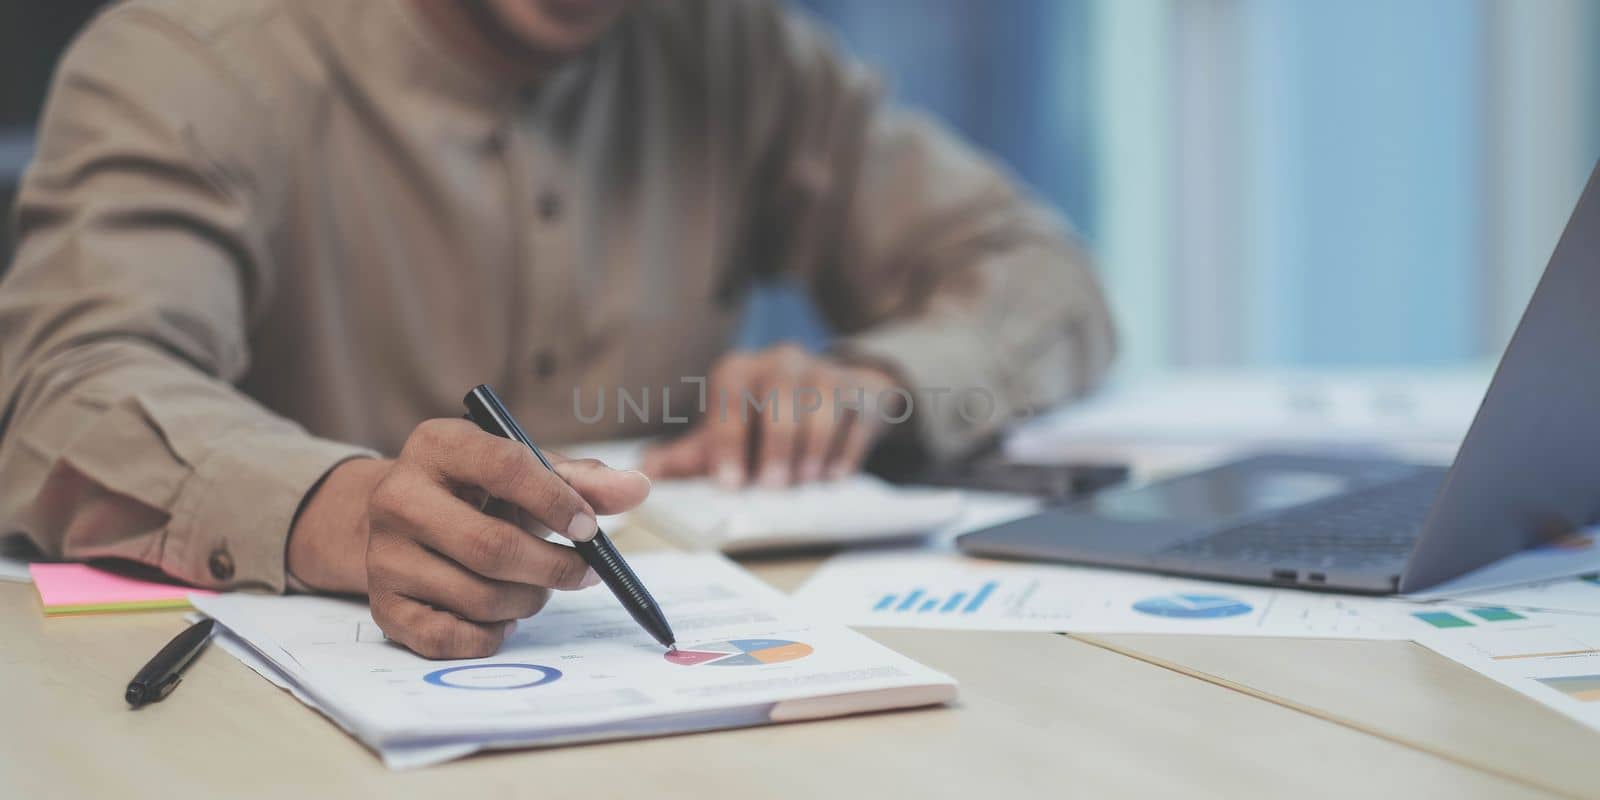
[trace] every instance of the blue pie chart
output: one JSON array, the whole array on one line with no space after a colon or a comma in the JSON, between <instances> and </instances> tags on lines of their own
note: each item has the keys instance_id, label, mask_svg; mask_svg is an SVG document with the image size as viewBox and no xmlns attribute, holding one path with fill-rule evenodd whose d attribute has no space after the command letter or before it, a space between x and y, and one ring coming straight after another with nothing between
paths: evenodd
<instances>
[{"instance_id":1,"label":"blue pie chart","mask_svg":"<svg viewBox=\"0 0 1600 800\"><path fill-rule=\"evenodd\" d=\"M1210 619L1232 617L1249 613L1253 609L1250 605L1235 598L1222 595L1179 593L1140 600L1133 605L1134 611L1158 617L1189 619Z\"/></svg>"}]
</instances>

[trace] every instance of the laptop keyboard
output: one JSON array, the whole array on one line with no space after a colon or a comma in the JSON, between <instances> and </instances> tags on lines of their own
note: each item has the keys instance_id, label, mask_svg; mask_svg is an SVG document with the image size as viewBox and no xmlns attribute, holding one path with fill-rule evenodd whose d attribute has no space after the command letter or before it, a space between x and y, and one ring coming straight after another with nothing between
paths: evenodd
<instances>
[{"instance_id":1,"label":"laptop keyboard","mask_svg":"<svg viewBox=\"0 0 1600 800\"><path fill-rule=\"evenodd\" d=\"M1408 557L1443 479L1435 473L1427 473L1319 501L1171 546L1162 554L1189 559L1239 561L1310 568L1352 568L1393 562Z\"/></svg>"}]
</instances>

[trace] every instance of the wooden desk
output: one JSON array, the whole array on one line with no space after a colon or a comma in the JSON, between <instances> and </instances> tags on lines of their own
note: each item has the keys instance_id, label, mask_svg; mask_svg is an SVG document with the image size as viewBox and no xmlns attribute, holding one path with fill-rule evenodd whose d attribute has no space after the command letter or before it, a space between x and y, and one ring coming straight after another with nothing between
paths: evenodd
<instances>
[{"instance_id":1,"label":"wooden desk","mask_svg":"<svg viewBox=\"0 0 1600 800\"><path fill-rule=\"evenodd\" d=\"M953 707L666 738L485 755L419 771L393 772L336 727L214 647L201 656L172 700L130 713L120 698L128 676L184 624L176 611L44 619L31 585L0 586L0 798L275 798L378 796L389 798L644 797L719 798L1248 796L1489 798L1600 796L1593 756L1599 737L1423 650L1403 643L1223 639L1211 637L1103 636L1083 639L1047 634L871 630L875 639L958 678L962 699ZM781 588L792 588L816 565L813 559L750 563L752 571Z\"/></svg>"}]
</instances>

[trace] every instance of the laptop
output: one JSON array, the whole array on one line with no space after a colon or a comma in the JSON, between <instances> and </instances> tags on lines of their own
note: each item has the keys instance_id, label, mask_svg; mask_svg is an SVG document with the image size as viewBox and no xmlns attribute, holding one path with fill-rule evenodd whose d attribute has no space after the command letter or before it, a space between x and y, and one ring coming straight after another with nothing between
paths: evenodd
<instances>
[{"instance_id":1,"label":"laptop","mask_svg":"<svg viewBox=\"0 0 1600 800\"><path fill-rule=\"evenodd\" d=\"M1518 551L1568 535L1600 520L1600 167L1596 165L1452 464L1447 469L1375 457L1285 453L1259 455L1143 486L1105 491L1085 500L959 537L958 548L974 555L1068 562L1245 582L1373 594L1407 593L1422 590Z\"/></svg>"}]
</instances>

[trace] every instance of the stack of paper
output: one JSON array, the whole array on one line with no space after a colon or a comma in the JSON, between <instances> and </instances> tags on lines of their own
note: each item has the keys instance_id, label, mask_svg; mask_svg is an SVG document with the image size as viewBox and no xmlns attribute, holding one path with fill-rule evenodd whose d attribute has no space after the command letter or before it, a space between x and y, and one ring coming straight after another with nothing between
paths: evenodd
<instances>
[{"instance_id":1,"label":"stack of paper","mask_svg":"<svg viewBox=\"0 0 1600 800\"><path fill-rule=\"evenodd\" d=\"M1590 616L1541 614L1523 610L1489 607L1466 614L1444 614L1431 617L1431 627L1414 637L1418 643L1591 728L1600 729L1600 617Z\"/></svg>"},{"instance_id":2,"label":"stack of paper","mask_svg":"<svg viewBox=\"0 0 1600 800\"><path fill-rule=\"evenodd\" d=\"M840 555L828 561L795 594L796 603L821 616L847 625L941 629L1026 630L1084 633L1144 633L1405 640L1416 642L1587 725L1600 729L1600 578L1590 573L1600 555L1592 531L1554 545L1517 554L1454 580L1422 596L1400 598L1363 597L1234 584L1076 566L1009 562L965 557L948 547Z\"/></svg>"},{"instance_id":3,"label":"stack of paper","mask_svg":"<svg viewBox=\"0 0 1600 800\"><path fill-rule=\"evenodd\" d=\"M1429 628L1410 615L1417 610L1439 608L1467 613L1467 606L1418 604L1400 600L1278 589L1075 566L1021 563L971 558L948 551L860 553L829 560L795 594L796 602L824 618L856 626L1095 633L1154 633L1362 639L1409 639Z\"/></svg>"},{"instance_id":4,"label":"stack of paper","mask_svg":"<svg viewBox=\"0 0 1600 800\"><path fill-rule=\"evenodd\" d=\"M1546 611L1593 615L1600 615L1600 575L1590 574L1574 578L1552 580L1458 595L1456 599L1465 602L1523 608Z\"/></svg>"},{"instance_id":5,"label":"stack of paper","mask_svg":"<svg viewBox=\"0 0 1600 800\"><path fill-rule=\"evenodd\" d=\"M427 661L386 640L364 604L327 598L225 595L195 599L195 606L223 626L249 648L247 663L338 723L397 768L435 763L482 749L545 745L754 725L942 703L955 698L955 682L844 627L809 623L792 612L787 599L719 556L672 554L638 556L629 560L661 604L679 638L679 650L667 653L649 639L604 587L557 594L545 610L523 622L495 656L479 660Z\"/></svg>"}]
</instances>

